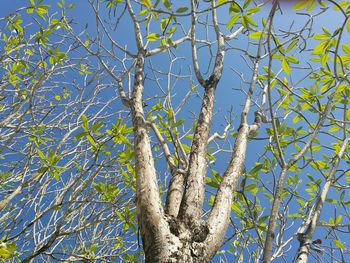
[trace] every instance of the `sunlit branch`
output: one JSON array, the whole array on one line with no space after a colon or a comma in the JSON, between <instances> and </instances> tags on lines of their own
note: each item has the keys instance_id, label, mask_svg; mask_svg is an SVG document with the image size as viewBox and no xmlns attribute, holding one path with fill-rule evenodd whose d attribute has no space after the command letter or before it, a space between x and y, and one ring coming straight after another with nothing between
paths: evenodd
<instances>
[{"instance_id":1,"label":"sunlit branch","mask_svg":"<svg viewBox=\"0 0 350 263\"><path fill-rule=\"evenodd\" d=\"M207 169L207 160L208 142L213 112L215 96L215 91L218 83L221 78L225 52L224 40L219 30L216 19L217 19L214 7L212 10L213 24L216 24L216 37L218 42L218 46L216 55L214 68L209 78L204 81L199 70L199 68L195 44L195 26L196 16L194 12L192 12L192 20L193 22L191 31L192 43L192 50L194 69L198 80L204 89L204 95L196 129L194 133L189 160L188 174L185 183L185 191L180 210L180 216L190 220L194 219L196 220L200 219L202 212L202 207L204 200L205 188L204 180ZM192 10L195 10L195 2L192 0ZM211 5L215 6L215 2L213 0Z\"/></svg>"},{"instance_id":2,"label":"sunlit branch","mask_svg":"<svg viewBox=\"0 0 350 263\"><path fill-rule=\"evenodd\" d=\"M340 161L344 154L346 149L349 145L349 140L348 138L343 141L340 149L333 163L331 170L321 191L313 208L309 213L309 221L305 224L299 229L297 234L300 244L296 260L295 262L302 263L306 263L308 260L308 258L312 244L312 239L316 229L318 223L320 218L324 203L326 199L330 188L333 183L336 173L340 163Z\"/></svg>"}]
</instances>

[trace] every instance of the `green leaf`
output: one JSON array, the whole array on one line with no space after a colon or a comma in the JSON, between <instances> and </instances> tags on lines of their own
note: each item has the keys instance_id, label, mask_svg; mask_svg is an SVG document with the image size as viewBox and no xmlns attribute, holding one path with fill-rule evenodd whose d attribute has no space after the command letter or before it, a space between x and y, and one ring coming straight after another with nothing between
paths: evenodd
<instances>
[{"instance_id":1,"label":"green leaf","mask_svg":"<svg viewBox=\"0 0 350 263\"><path fill-rule=\"evenodd\" d=\"M340 241L336 239L335 238L334 243L339 249L344 249L344 246L341 241Z\"/></svg>"},{"instance_id":2,"label":"green leaf","mask_svg":"<svg viewBox=\"0 0 350 263\"><path fill-rule=\"evenodd\" d=\"M299 40L297 39L295 40L293 40L289 45L286 50L286 52L288 52L297 44Z\"/></svg>"},{"instance_id":3,"label":"green leaf","mask_svg":"<svg viewBox=\"0 0 350 263\"><path fill-rule=\"evenodd\" d=\"M295 123L297 123L299 121L300 117L301 116L297 115L293 118L292 122Z\"/></svg>"},{"instance_id":4,"label":"green leaf","mask_svg":"<svg viewBox=\"0 0 350 263\"><path fill-rule=\"evenodd\" d=\"M231 27L236 23L240 16L240 14L236 14L232 16L226 25L226 28L231 29L229 28L233 28Z\"/></svg>"},{"instance_id":5,"label":"green leaf","mask_svg":"<svg viewBox=\"0 0 350 263\"><path fill-rule=\"evenodd\" d=\"M244 19L243 15L240 20L242 25L243 25L244 28L249 29L250 29L249 26L249 25L246 20L247 19Z\"/></svg>"},{"instance_id":6,"label":"green leaf","mask_svg":"<svg viewBox=\"0 0 350 263\"><path fill-rule=\"evenodd\" d=\"M303 0L299 0L293 7L294 8L292 9L297 11L303 9L307 6L308 2L308 1Z\"/></svg>"},{"instance_id":7,"label":"green leaf","mask_svg":"<svg viewBox=\"0 0 350 263\"><path fill-rule=\"evenodd\" d=\"M89 133L86 137L90 143L93 147L96 147L96 145L95 141L91 135Z\"/></svg>"},{"instance_id":8,"label":"green leaf","mask_svg":"<svg viewBox=\"0 0 350 263\"><path fill-rule=\"evenodd\" d=\"M243 211L238 207L237 202L233 202L231 208L236 214L242 214Z\"/></svg>"},{"instance_id":9,"label":"green leaf","mask_svg":"<svg viewBox=\"0 0 350 263\"><path fill-rule=\"evenodd\" d=\"M344 43L343 45L342 43L342 48L343 50L346 54L350 54L350 46Z\"/></svg>"},{"instance_id":10,"label":"green leaf","mask_svg":"<svg viewBox=\"0 0 350 263\"><path fill-rule=\"evenodd\" d=\"M185 152L189 153L191 148L187 145L186 144L182 144L182 146L185 151Z\"/></svg>"},{"instance_id":11,"label":"green leaf","mask_svg":"<svg viewBox=\"0 0 350 263\"><path fill-rule=\"evenodd\" d=\"M333 132L332 133L337 131L341 128L339 126L335 126L331 128L327 131L329 132Z\"/></svg>"},{"instance_id":12,"label":"green leaf","mask_svg":"<svg viewBox=\"0 0 350 263\"><path fill-rule=\"evenodd\" d=\"M85 114L84 113L81 117L82 123L82 128L86 131L88 131L89 127L87 118Z\"/></svg>"},{"instance_id":13,"label":"green leaf","mask_svg":"<svg viewBox=\"0 0 350 263\"><path fill-rule=\"evenodd\" d=\"M258 10L259 12L261 8L258 6L256 7L254 7L246 10L247 14L253 14L258 12Z\"/></svg>"},{"instance_id":14,"label":"green leaf","mask_svg":"<svg viewBox=\"0 0 350 263\"><path fill-rule=\"evenodd\" d=\"M249 5L251 1L252 0L245 0L244 4L243 5L243 9L247 8Z\"/></svg>"},{"instance_id":15,"label":"green leaf","mask_svg":"<svg viewBox=\"0 0 350 263\"><path fill-rule=\"evenodd\" d=\"M141 4L146 7L150 9L152 6L151 1L149 0L141 0Z\"/></svg>"},{"instance_id":16,"label":"green leaf","mask_svg":"<svg viewBox=\"0 0 350 263\"><path fill-rule=\"evenodd\" d=\"M210 180L208 180L206 184L207 185L214 188L219 188L219 184L217 182Z\"/></svg>"},{"instance_id":17,"label":"green leaf","mask_svg":"<svg viewBox=\"0 0 350 263\"><path fill-rule=\"evenodd\" d=\"M304 111L310 108L310 105L306 103L303 103L301 109L303 111Z\"/></svg>"},{"instance_id":18,"label":"green leaf","mask_svg":"<svg viewBox=\"0 0 350 263\"><path fill-rule=\"evenodd\" d=\"M169 10L173 9L172 8L171 3L167 0L163 0L163 3L165 7Z\"/></svg>"},{"instance_id":19,"label":"green leaf","mask_svg":"<svg viewBox=\"0 0 350 263\"><path fill-rule=\"evenodd\" d=\"M342 192L340 196L340 201L343 201L345 196L345 191L342 191Z\"/></svg>"},{"instance_id":20,"label":"green leaf","mask_svg":"<svg viewBox=\"0 0 350 263\"><path fill-rule=\"evenodd\" d=\"M47 173L48 167L45 166L40 168L37 170L37 173L42 174L44 174L46 171Z\"/></svg>"},{"instance_id":21,"label":"green leaf","mask_svg":"<svg viewBox=\"0 0 350 263\"><path fill-rule=\"evenodd\" d=\"M350 108L348 108L346 112L346 118L349 119L350 119Z\"/></svg>"},{"instance_id":22,"label":"green leaf","mask_svg":"<svg viewBox=\"0 0 350 263\"><path fill-rule=\"evenodd\" d=\"M74 136L74 137L75 142L76 140L86 136L88 134L90 134L86 131L82 132L81 132L77 134Z\"/></svg>"},{"instance_id":23,"label":"green leaf","mask_svg":"<svg viewBox=\"0 0 350 263\"><path fill-rule=\"evenodd\" d=\"M348 32L350 32L350 20L349 18L346 24L347 33Z\"/></svg>"},{"instance_id":24,"label":"green leaf","mask_svg":"<svg viewBox=\"0 0 350 263\"><path fill-rule=\"evenodd\" d=\"M244 14L243 17L244 20L248 23L256 27L258 26L256 22L249 16Z\"/></svg>"},{"instance_id":25,"label":"green leaf","mask_svg":"<svg viewBox=\"0 0 350 263\"><path fill-rule=\"evenodd\" d=\"M283 69L285 73L289 75L290 73L290 66L287 60L285 59L283 59L282 62L282 69Z\"/></svg>"},{"instance_id":26,"label":"green leaf","mask_svg":"<svg viewBox=\"0 0 350 263\"><path fill-rule=\"evenodd\" d=\"M40 159L45 160L46 160L46 156L44 155L40 149L37 149L38 154L40 158Z\"/></svg>"},{"instance_id":27,"label":"green leaf","mask_svg":"<svg viewBox=\"0 0 350 263\"><path fill-rule=\"evenodd\" d=\"M229 10L229 14L236 13L240 13L241 11L241 9L239 5L235 2L234 2L230 4Z\"/></svg>"},{"instance_id":28,"label":"green leaf","mask_svg":"<svg viewBox=\"0 0 350 263\"><path fill-rule=\"evenodd\" d=\"M324 27L322 27L322 29L326 35L331 36L332 35L328 29Z\"/></svg>"},{"instance_id":29,"label":"green leaf","mask_svg":"<svg viewBox=\"0 0 350 263\"><path fill-rule=\"evenodd\" d=\"M172 127L173 128L177 127L181 125L186 121L183 119L179 119L181 120L177 120L174 124L173 122Z\"/></svg>"},{"instance_id":30,"label":"green leaf","mask_svg":"<svg viewBox=\"0 0 350 263\"><path fill-rule=\"evenodd\" d=\"M328 53L324 53L326 54L321 55L321 64L322 66L326 65L327 61L328 63L329 58L329 54Z\"/></svg>"},{"instance_id":31,"label":"green leaf","mask_svg":"<svg viewBox=\"0 0 350 263\"><path fill-rule=\"evenodd\" d=\"M286 59L287 61L295 64L299 64L299 60L296 58L292 56L287 56Z\"/></svg>"},{"instance_id":32,"label":"green leaf","mask_svg":"<svg viewBox=\"0 0 350 263\"><path fill-rule=\"evenodd\" d=\"M90 250L93 252L94 252L98 249L98 245L97 244L93 244L90 246Z\"/></svg>"},{"instance_id":33,"label":"green leaf","mask_svg":"<svg viewBox=\"0 0 350 263\"><path fill-rule=\"evenodd\" d=\"M264 165L259 163L257 164L256 165L250 172L250 174L254 174L261 170L262 169Z\"/></svg>"},{"instance_id":34,"label":"green leaf","mask_svg":"<svg viewBox=\"0 0 350 263\"><path fill-rule=\"evenodd\" d=\"M153 42L159 40L159 34L155 33L149 33L151 34L147 35L146 39L151 42Z\"/></svg>"},{"instance_id":35,"label":"green leaf","mask_svg":"<svg viewBox=\"0 0 350 263\"><path fill-rule=\"evenodd\" d=\"M326 52L329 46L330 42L331 41L328 40L324 41L320 43L314 48L313 53L314 54L324 54L324 52Z\"/></svg>"},{"instance_id":36,"label":"green leaf","mask_svg":"<svg viewBox=\"0 0 350 263\"><path fill-rule=\"evenodd\" d=\"M315 85L311 85L310 89L310 93L313 95L316 95L318 91L318 89L317 85L313 84Z\"/></svg>"},{"instance_id":37,"label":"green leaf","mask_svg":"<svg viewBox=\"0 0 350 263\"><path fill-rule=\"evenodd\" d=\"M30 14L32 14L34 11L34 7L28 7L27 9L27 13Z\"/></svg>"},{"instance_id":38,"label":"green leaf","mask_svg":"<svg viewBox=\"0 0 350 263\"><path fill-rule=\"evenodd\" d=\"M325 34L320 34L313 36L313 39L318 40L328 40L329 39L329 35Z\"/></svg>"},{"instance_id":39,"label":"green leaf","mask_svg":"<svg viewBox=\"0 0 350 263\"><path fill-rule=\"evenodd\" d=\"M335 221L335 224L340 224L342 220L342 215L338 215Z\"/></svg>"},{"instance_id":40,"label":"green leaf","mask_svg":"<svg viewBox=\"0 0 350 263\"><path fill-rule=\"evenodd\" d=\"M321 146L319 145L315 145L317 146L312 146L311 148L312 152L316 152L321 150ZM322 164L322 162L321 161L317 161L317 164ZM325 167L320 167L323 168Z\"/></svg>"},{"instance_id":41,"label":"green leaf","mask_svg":"<svg viewBox=\"0 0 350 263\"><path fill-rule=\"evenodd\" d=\"M170 28L166 33L170 35L171 34L173 34L176 30L177 28L174 26Z\"/></svg>"},{"instance_id":42,"label":"green leaf","mask_svg":"<svg viewBox=\"0 0 350 263\"><path fill-rule=\"evenodd\" d=\"M0 247L0 258L7 259L11 258L11 256L12 256L10 252L7 248L6 246L1 244Z\"/></svg>"},{"instance_id":43,"label":"green leaf","mask_svg":"<svg viewBox=\"0 0 350 263\"><path fill-rule=\"evenodd\" d=\"M312 1L308 1L308 3L307 10L310 11L314 8L316 4L316 0L310 0Z\"/></svg>"},{"instance_id":44,"label":"green leaf","mask_svg":"<svg viewBox=\"0 0 350 263\"><path fill-rule=\"evenodd\" d=\"M254 183L249 185L248 185L244 187L245 192L246 191L250 191L256 188L257 185Z\"/></svg>"},{"instance_id":45,"label":"green leaf","mask_svg":"<svg viewBox=\"0 0 350 263\"><path fill-rule=\"evenodd\" d=\"M47 9L42 7L38 7L37 9L37 13L42 15L47 13Z\"/></svg>"},{"instance_id":46,"label":"green leaf","mask_svg":"<svg viewBox=\"0 0 350 263\"><path fill-rule=\"evenodd\" d=\"M264 216L262 216L258 221L259 225L260 224L266 221L270 216L268 215Z\"/></svg>"},{"instance_id":47,"label":"green leaf","mask_svg":"<svg viewBox=\"0 0 350 263\"><path fill-rule=\"evenodd\" d=\"M176 12L177 13L183 13L187 11L189 9L186 7L181 7L177 9Z\"/></svg>"},{"instance_id":48,"label":"green leaf","mask_svg":"<svg viewBox=\"0 0 350 263\"><path fill-rule=\"evenodd\" d=\"M0 242L0 259L8 259L12 257L14 253L17 249L17 247L15 243L6 243ZM0 260L1 262L3 261L1 260Z\"/></svg>"},{"instance_id":49,"label":"green leaf","mask_svg":"<svg viewBox=\"0 0 350 263\"><path fill-rule=\"evenodd\" d=\"M261 35L262 37L262 32L261 31L257 31L257 32L250 33L249 36L250 38L255 39L260 39Z\"/></svg>"},{"instance_id":50,"label":"green leaf","mask_svg":"<svg viewBox=\"0 0 350 263\"><path fill-rule=\"evenodd\" d=\"M97 131L103 127L104 125L104 123L102 122L96 122L93 126L92 124L91 130L93 131Z\"/></svg>"},{"instance_id":51,"label":"green leaf","mask_svg":"<svg viewBox=\"0 0 350 263\"><path fill-rule=\"evenodd\" d=\"M148 9L145 9L141 10L138 14L138 16L141 16L146 14L150 11Z\"/></svg>"}]
</instances>

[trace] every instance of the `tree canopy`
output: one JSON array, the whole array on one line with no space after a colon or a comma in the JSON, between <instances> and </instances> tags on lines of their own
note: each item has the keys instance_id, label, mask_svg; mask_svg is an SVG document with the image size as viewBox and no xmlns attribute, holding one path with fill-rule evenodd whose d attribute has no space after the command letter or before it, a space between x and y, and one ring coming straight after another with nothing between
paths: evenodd
<instances>
[{"instance_id":1,"label":"tree canopy","mask_svg":"<svg viewBox=\"0 0 350 263\"><path fill-rule=\"evenodd\" d=\"M0 262L306 262L349 262L350 178L349 161L350 85L350 2L329 0L269 1L194 0L186 1L154 0L116 0L58 1L31 0L9 4L0 14L0 62L1 66L0 103Z\"/></svg>"}]
</instances>

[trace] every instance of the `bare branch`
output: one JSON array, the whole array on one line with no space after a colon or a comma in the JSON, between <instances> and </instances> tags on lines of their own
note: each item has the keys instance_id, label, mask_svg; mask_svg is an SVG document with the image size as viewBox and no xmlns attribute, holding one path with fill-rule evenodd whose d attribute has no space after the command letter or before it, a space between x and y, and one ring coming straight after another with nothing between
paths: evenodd
<instances>
[{"instance_id":1,"label":"bare branch","mask_svg":"<svg viewBox=\"0 0 350 263\"><path fill-rule=\"evenodd\" d=\"M223 140L227 137L229 130L231 126L231 124L228 124L225 128L223 133L221 136L219 133L215 132L208 140L208 144L213 141L217 139Z\"/></svg>"}]
</instances>

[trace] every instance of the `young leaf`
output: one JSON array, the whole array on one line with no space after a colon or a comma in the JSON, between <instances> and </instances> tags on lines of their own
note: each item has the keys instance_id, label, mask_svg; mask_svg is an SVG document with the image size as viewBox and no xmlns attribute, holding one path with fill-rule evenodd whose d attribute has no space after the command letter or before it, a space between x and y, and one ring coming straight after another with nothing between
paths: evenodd
<instances>
[{"instance_id":1,"label":"young leaf","mask_svg":"<svg viewBox=\"0 0 350 263\"><path fill-rule=\"evenodd\" d=\"M240 16L240 14L236 14L232 16L226 25L226 28L231 29L229 28L233 28L231 27L236 23Z\"/></svg>"},{"instance_id":2,"label":"young leaf","mask_svg":"<svg viewBox=\"0 0 350 263\"><path fill-rule=\"evenodd\" d=\"M151 42L153 42L159 40L159 34L155 33L149 33L151 34L147 35L146 39Z\"/></svg>"},{"instance_id":3,"label":"young leaf","mask_svg":"<svg viewBox=\"0 0 350 263\"><path fill-rule=\"evenodd\" d=\"M217 3L217 5L220 5L226 2L228 0L218 0Z\"/></svg>"},{"instance_id":4,"label":"young leaf","mask_svg":"<svg viewBox=\"0 0 350 263\"><path fill-rule=\"evenodd\" d=\"M335 238L334 243L338 248L343 250L344 248L344 246L341 241L340 241L336 239Z\"/></svg>"},{"instance_id":5,"label":"young leaf","mask_svg":"<svg viewBox=\"0 0 350 263\"><path fill-rule=\"evenodd\" d=\"M257 31L257 32L250 33L249 36L250 38L255 39L260 39L260 38L262 34L262 32L261 31Z\"/></svg>"},{"instance_id":6,"label":"young leaf","mask_svg":"<svg viewBox=\"0 0 350 263\"><path fill-rule=\"evenodd\" d=\"M186 7L181 7L177 9L176 12L177 13L183 13L187 11L189 9Z\"/></svg>"},{"instance_id":7,"label":"young leaf","mask_svg":"<svg viewBox=\"0 0 350 263\"><path fill-rule=\"evenodd\" d=\"M285 73L289 75L290 73L290 66L287 60L285 59L283 59L282 62L282 69L283 69Z\"/></svg>"},{"instance_id":8,"label":"young leaf","mask_svg":"<svg viewBox=\"0 0 350 263\"><path fill-rule=\"evenodd\" d=\"M293 7L293 10L299 11L299 10L303 9L308 5L308 1L303 0L299 0Z\"/></svg>"},{"instance_id":9,"label":"young leaf","mask_svg":"<svg viewBox=\"0 0 350 263\"><path fill-rule=\"evenodd\" d=\"M152 6L151 1L149 0L141 0L141 4L150 9Z\"/></svg>"},{"instance_id":10,"label":"young leaf","mask_svg":"<svg viewBox=\"0 0 350 263\"><path fill-rule=\"evenodd\" d=\"M345 53L349 55L350 55L350 46L344 43L343 45L342 43L342 48Z\"/></svg>"},{"instance_id":11,"label":"young leaf","mask_svg":"<svg viewBox=\"0 0 350 263\"><path fill-rule=\"evenodd\" d=\"M248 23L256 27L258 26L256 22L249 16L247 15L243 15L243 19Z\"/></svg>"}]
</instances>

